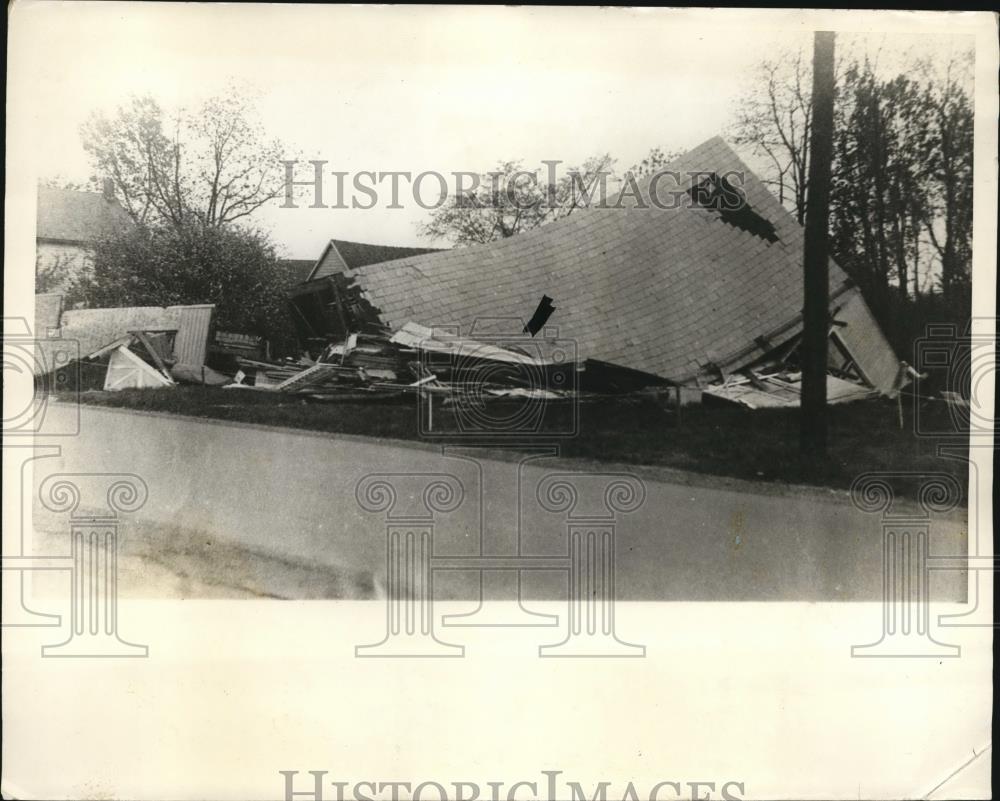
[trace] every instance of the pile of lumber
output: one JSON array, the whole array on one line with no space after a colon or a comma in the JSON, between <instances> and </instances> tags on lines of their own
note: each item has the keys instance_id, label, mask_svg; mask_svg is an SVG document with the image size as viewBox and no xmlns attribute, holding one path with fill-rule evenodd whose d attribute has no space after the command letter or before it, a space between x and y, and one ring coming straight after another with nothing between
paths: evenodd
<instances>
[{"instance_id":1,"label":"pile of lumber","mask_svg":"<svg viewBox=\"0 0 1000 801\"><path fill-rule=\"evenodd\" d=\"M381 331L352 333L343 341L327 345L314 363L304 359L296 362L272 363L239 359L239 364L247 379L251 376L256 388L311 397L324 400L348 400L397 397L418 393L442 396L448 401L464 393L475 392L479 401L508 397L558 397L560 393L537 385L537 376L544 373L545 364L523 354L497 346L465 340L450 342L430 337L420 338L406 328L404 335ZM541 368L541 374L517 369L526 365Z\"/></svg>"}]
</instances>

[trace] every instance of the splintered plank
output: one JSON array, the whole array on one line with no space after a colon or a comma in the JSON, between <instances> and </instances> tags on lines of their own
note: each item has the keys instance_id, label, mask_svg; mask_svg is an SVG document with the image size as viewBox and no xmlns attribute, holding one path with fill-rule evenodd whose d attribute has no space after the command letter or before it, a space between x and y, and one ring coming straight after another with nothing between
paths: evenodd
<instances>
[{"instance_id":1,"label":"splintered plank","mask_svg":"<svg viewBox=\"0 0 1000 801\"><path fill-rule=\"evenodd\" d=\"M339 365L319 363L299 372L277 385L276 390L285 392L299 390L322 382L338 371Z\"/></svg>"},{"instance_id":2,"label":"splintered plank","mask_svg":"<svg viewBox=\"0 0 1000 801\"><path fill-rule=\"evenodd\" d=\"M156 366L165 377L172 378L168 368L154 345L143 331L136 330L128 332L139 340L154 362Z\"/></svg>"}]
</instances>

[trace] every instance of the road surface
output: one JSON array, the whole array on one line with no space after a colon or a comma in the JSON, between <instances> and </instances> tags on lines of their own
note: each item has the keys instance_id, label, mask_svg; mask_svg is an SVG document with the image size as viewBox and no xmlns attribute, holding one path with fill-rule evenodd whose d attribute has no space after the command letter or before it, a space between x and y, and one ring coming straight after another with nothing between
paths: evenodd
<instances>
[{"instance_id":1,"label":"road surface","mask_svg":"<svg viewBox=\"0 0 1000 801\"><path fill-rule=\"evenodd\" d=\"M66 520L39 505L37 487L51 473L123 473L139 475L148 487L148 502L122 522L123 591L175 597L373 598L386 591L386 513L405 518L427 513L420 493L437 476L460 487L461 504L433 515L433 552L448 570L435 570L435 593L443 598L475 600L480 591L479 555L492 557L491 567L516 564L499 560L516 556L543 569L520 572L522 598L558 599L566 593L566 575L558 560L567 554L567 513L544 494L554 472L578 494L573 514L581 519L610 515L603 492L608 482L632 481L625 476L597 477L594 472L640 474L645 498L634 510L614 512L616 595L623 601L788 601L879 600L882 594L881 518L854 508L847 494L698 478L690 482L670 472L569 462L547 456L548 449L518 456L391 442L82 406L79 411L79 435L55 440L62 453L35 461L35 537L29 552L43 553L59 541ZM966 551L965 523L959 513L932 518L931 554L963 555ZM370 473L384 474L397 493L393 510L365 511L356 494L358 482ZM930 586L934 598L957 601L965 599L964 571L933 571ZM517 571L484 572L487 597L515 592ZM81 477L82 508L103 505L102 489ZM47 411L62 425L76 409L57 405Z\"/></svg>"}]
</instances>

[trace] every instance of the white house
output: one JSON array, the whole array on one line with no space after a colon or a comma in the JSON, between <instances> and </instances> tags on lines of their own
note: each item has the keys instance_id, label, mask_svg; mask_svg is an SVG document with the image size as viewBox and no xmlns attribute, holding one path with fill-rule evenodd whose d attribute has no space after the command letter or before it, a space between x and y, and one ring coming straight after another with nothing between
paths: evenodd
<instances>
[{"instance_id":1,"label":"white house","mask_svg":"<svg viewBox=\"0 0 1000 801\"><path fill-rule=\"evenodd\" d=\"M36 279L46 282L36 288L40 291L57 291L63 289L68 279L91 267L95 240L114 226L125 226L131 224L131 219L115 198L112 181L105 181L103 193L39 186L37 198L36 255Z\"/></svg>"}]
</instances>

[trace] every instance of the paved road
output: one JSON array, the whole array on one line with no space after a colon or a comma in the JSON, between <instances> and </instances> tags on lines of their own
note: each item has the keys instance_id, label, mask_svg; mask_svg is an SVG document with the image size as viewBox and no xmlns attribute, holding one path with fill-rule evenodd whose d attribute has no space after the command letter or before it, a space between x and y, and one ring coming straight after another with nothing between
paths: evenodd
<instances>
[{"instance_id":1,"label":"paved road","mask_svg":"<svg viewBox=\"0 0 1000 801\"><path fill-rule=\"evenodd\" d=\"M611 479L589 475L590 466L555 461L539 452L531 460L486 459L475 450L448 450L174 417L82 407L79 436L59 440L63 453L40 461L35 481L53 472L137 473L149 486L149 500L125 528L124 552L191 578L192 594L210 594L209 585L263 596L364 598L379 594L385 584L385 512L365 512L356 498L357 482L369 473L393 474L397 517L420 513L427 473L461 484L462 504L435 515L434 552L437 557L513 556L556 557L567 553L567 511L558 509L559 487L545 508L539 499L557 471L578 495L574 514L582 518L608 514L603 490ZM645 500L634 511L616 513L616 593L621 600L812 600L875 600L881 598L881 529L878 517L856 511L845 495L719 487L644 477ZM556 569L521 572L522 592L525 598L564 598L566 573ZM436 590L441 597L473 598L480 592L475 570L435 571ZM964 524L953 515L932 525L931 553L964 554ZM931 592L943 599L964 600L964 572L934 573ZM503 597L512 590L515 572L486 573L487 594ZM101 490L83 478L84 505L101 505ZM60 520L38 508L37 526L51 532ZM48 414L70 416L73 409L56 407Z\"/></svg>"}]
</instances>

